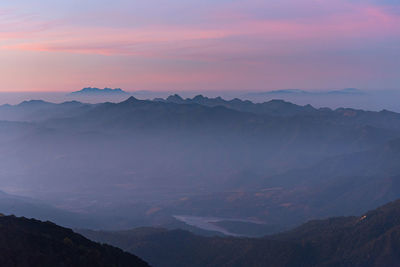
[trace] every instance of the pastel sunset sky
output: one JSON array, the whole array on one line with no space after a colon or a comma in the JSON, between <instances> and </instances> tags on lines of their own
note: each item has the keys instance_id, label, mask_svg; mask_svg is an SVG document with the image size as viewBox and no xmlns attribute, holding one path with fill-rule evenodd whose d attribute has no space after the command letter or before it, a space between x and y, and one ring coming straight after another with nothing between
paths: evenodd
<instances>
[{"instance_id":1,"label":"pastel sunset sky","mask_svg":"<svg viewBox=\"0 0 400 267\"><path fill-rule=\"evenodd\" d=\"M370 0L162 0L59 0L5 0L0 2L0 91L72 91L86 86L107 87L119 87L129 91L140 90L245 90L251 91L295 88L323 90L337 88L356 87L362 89L398 89L400 84L400 1Z\"/></svg>"}]
</instances>

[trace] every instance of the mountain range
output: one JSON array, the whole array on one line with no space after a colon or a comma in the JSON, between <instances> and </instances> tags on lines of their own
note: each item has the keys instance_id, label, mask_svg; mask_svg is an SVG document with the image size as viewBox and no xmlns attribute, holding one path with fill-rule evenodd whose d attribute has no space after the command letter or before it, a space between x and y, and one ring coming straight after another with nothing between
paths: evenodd
<instances>
[{"instance_id":1,"label":"mountain range","mask_svg":"<svg viewBox=\"0 0 400 267\"><path fill-rule=\"evenodd\" d=\"M362 267L377 266L400 266L400 199L359 216L341 217L310 221L292 230L278 234L259 238L207 237L195 235L189 232L181 230L168 230L157 228L145 228L116 232L81 230L81 233L91 239L115 245L140 256L155 266L165 267L194 266L331 266L358 266Z\"/></svg>"},{"instance_id":2,"label":"mountain range","mask_svg":"<svg viewBox=\"0 0 400 267\"><path fill-rule=\"evenodd\" d=\"M346 108L332 109L298 105L280 100L275 100L259 104L238 99L228 100L200 96L184 99L176 94L165 99L141 100L131 97L119 103L87 104L75 101L58 104L41 101L27 101L17 105L0 105L0 149L0 159L2 190L35 198L71 212L88 214L99 219L96 228L123 229L142 226L185 227L190 230L207 231L176 218L198 218L217 217L218 225L232 234L258 236L284 230L314 218L358 214L399 197L396 142L400 137L400 114L384 110L377 112ZM56 218L49 218L63 225L63 221Z\"/></svg>"}]
</instances>

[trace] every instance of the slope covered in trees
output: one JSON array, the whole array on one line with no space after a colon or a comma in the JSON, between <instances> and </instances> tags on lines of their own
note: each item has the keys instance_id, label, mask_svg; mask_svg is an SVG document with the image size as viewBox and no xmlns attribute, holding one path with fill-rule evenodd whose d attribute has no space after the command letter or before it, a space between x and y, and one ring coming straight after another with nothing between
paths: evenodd
<instances>
[{"instance_id":1,"label":"slope covered in trees","mask_svg":"<svg viewBox=\"0 0 400 267\"><path fill-rule=\"evenodd\" d=\"M0 220L0 266L7 266L76 266L74 267L83 266L119 266L146 267L149 265L139 258L120 249L107 245L102 245L91 241L76 233L69 229L58 226L50 222L43 222L32 219L20 218L12 216L5 216L1 215Z\"/></svg>"}]
</instances>

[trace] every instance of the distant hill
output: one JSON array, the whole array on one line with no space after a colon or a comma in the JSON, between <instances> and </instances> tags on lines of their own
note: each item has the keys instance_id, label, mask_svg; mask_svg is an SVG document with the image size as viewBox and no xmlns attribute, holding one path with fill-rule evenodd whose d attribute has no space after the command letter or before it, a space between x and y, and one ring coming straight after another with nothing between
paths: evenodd
<instances>
[{"instance_id":1,"label":"distant hill","mask_svg":"<svg viewBox=\"0 0 400 267\"><path fill-rule=\"evenodd\" d=\"M89 87L81 89L81 90L70 93L70 95L83 95L81 96L88 95L95 95L99 96L104 95L127 95L128 93L119 88L112 89L110 88L106 88L102 89L96 88Z\"/></svg>"},{"instance_id":2,"label":"distant hill","mask_svg":"<svg viewBox=\"0 0 400 267\"><path fill-rule=\"evenodd\" d=\"M400 266L400 199L382 207L366 213L359 217L342 217L311 221L291 231L276 235L258 239L250 238L201 237L182 230L174 230L170 231L154 228L141 228L127 231L116 232L80 231L86 236L91 239L115 245L140 256L155 266L165 267L194 266L323 266L357 266L362 267L377 266Z\"/></svg>"},{"instance_id":3,"label":"distant hill","mask_svg":"<svg viewBox=\"0 0 400 267\"><path fill-rule=\"evenodd\" d=\"M284 89L280 90L275 90L267 92L264 93L266 94L310 94L310 92L308 91L303 90L299 89ZM262 91L261 94L263 93ZM253 93L256 94L258 93Z\"/></svg>"},{"instance_id":4,"label":"distant hill","mask_svg":"<svg viewBox=\"0 0 400 267\"><path fill-rule=\"evenodd\" d=\"M300 96L298 95L307 96L316 96L337 95L361 95L365 94L365 92L359 89L355 88L345 88L343 89L338 90L322 91L309 91L297 89L289 89L275 90L263 92L253 92L245 94L244 97L249 97L270 96L277 96L282 95L286 96L293 95Z\"/></svg>"},{"instance_id":5,"label":"distant hill","mask_svg":"<svg viewBox=\"0 0 400 267\"><path fill-rule=\"evenodd\" d=\"M335 90L326 92L326 94L333 94L352 95L356 95L365 94L365 92L359 89L355 88L344 88L346 89L339 90Z\"/></svg>"},{"instance_id":6,"label":"distant hill","mask_svg":"<svg viewBox=\"0 0 400 267\"><path fill-rule=\"evenodd\" d=\"M95 105L86 104L76 101L69 101L58 104L53 103L40 100L30 100L28 101L24 101L19 104L15 105L0 105L0 120L15 121L43 121L55 117L67 117L74 116L78 115L87 110L93 107Z\"/></svg>"},{"instance_id":7,"label":"distant hill","mask_svg":"<svg viewBox=\"0 0 400 267\"><path fill-rule=\"evenodd\" d=\"M43 222L32 219L20 218L12 216L0 216L0 265L21 267L26 266L72 266L76 267L81 266L119 266L148 267L147 263L135 256L116 248L106 245L99 244L91 241L76 233L69 229L58 226L50 222Z\"/></svg>"}]
</instances>

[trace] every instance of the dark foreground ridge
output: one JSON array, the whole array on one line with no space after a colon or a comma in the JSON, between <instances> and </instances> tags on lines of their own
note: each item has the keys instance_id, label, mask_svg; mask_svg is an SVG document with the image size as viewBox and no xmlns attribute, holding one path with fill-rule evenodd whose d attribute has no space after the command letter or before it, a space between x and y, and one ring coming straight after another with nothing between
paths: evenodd
<instances>
[{"instance_id":1,"label":"dark foreground ridge","mask_svg":"<svg viewBox=\"0 0 400 267\"><path fill-rule=\"evenodd\" d=\"M0 266L72 266L76 267L81 266L124 266L145 267L149 265L139 258L120 249L114 247L93 242L74 232L70 229L61 227L50 222L43 222L33 219L20 218L12 216L0 216Z\"/></svg>"},{"instance_id":2,"label":"dark foreground ridge","mask_svg":"<svg viewBox=\"0 0 400 267\"><path fill-rule=\"evenodd\" d=\"M109 232L81 231L88 237L102 242L106 242L120 247L136 254L155 266L200 266L324 266L389 266L393 267L400 266L400 199L372 211L368 212L360 217L340 217L323 220L311 221L291 231L276 235L263 238L238 238L206 237L198 236L186 231L178 230L171 231L153 228L142 228L120 232Z\"/></svg>"}]
</instances>

